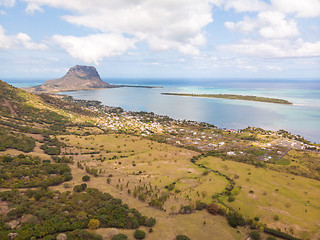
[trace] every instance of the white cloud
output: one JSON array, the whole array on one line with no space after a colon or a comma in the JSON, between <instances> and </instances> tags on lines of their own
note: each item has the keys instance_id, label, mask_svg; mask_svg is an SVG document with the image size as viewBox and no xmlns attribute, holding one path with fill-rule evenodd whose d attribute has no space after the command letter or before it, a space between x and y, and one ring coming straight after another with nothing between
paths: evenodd
<instances>
[{"instance_id":1,"label":"white cloud","mask_svg":"<svg viewBox=\"0 0 320 240\"><path fill-rule=\"evenodd\" d=\"M307 18L312 17L316 17L320 16L320 0L270 0L270 4L262 0L213 0L211 1L215 6L222 7L227 10L233 9L236 12L251 12L272 11L276 11L284 13L294 14L298 17L302 17Z\"/></svg>"},{"instance_id":2,"label":"white cloud","mask_svg":"<svg viewBox=\"0 0 320 240\"><path fill-rule=\"evenodd\" d=\"M250 40L242 40L240 43L236 44L221 45L218 47L220 50L234 53L249 56L259 57L266 58L281 58L304 57L320 57L320 41L315 43L305 42L299 39L295 41L283 40L271 40L262 42Z\"/></svg>"},{"instance_id":3,"label":"white cloud","mask_svg":"<svg viewBox=\"0 0 320 240\"><path fill-rule=\"evenodd\" d=\"M280 72L284 70L280 67L279 66L267 65L266 68L267 70L275 72Z\"/></svg>"},{"instance_id":4,"label":"white cloud","mask_svg":"<svg viewBox=\"0 0 320 240\"><path fill-rule=\"evenodd\" d=\"M159 51L166 50L176 50L184 54L188 54L195 55L200 54L198 48L206 43L205 31L202 29L212 22L212 9L211 0L132 0L97 0L93 1L81 0L25 0L28 4L28 8L30 12L41 9L42 6L48 6L70 10L72 14L61 17L68 22L77 25L95 29L107 34L112 33L132 36L139 41L144 41L149 45L150 49Z\"/></svg>"},{"instance_id":5,"label":"white cloud","mask_svg":"<svg viewBox=\"0 0 320 240\"><path fill-rule=\"evenodd\" d=\"M299 35L299 30L298 30L296 21L292 19L290 20L286 20L286 16L282 13L278 12L273 12L269 11L267 12L262 12L258 14L258 20L260 23L261 27L259 30L259 32L262 37L269 38L285 38L294 37Z\"/></svg>"},{"instance_id":6,"label":"white cloud","mask_svg":"<svg viewBox=\"0 0 320 240\"><path fill-rule=\"evenodd\" d=\"M273 8L284 13L291 13L295 14L299 17L315 17L320 16L320 1L318 0L271 0L271 4Z\"/></svg>"},{"instance_id":7,"label":"white cloud","mask_svg":"<svg viewBox=\"0 0 320 240\"><path fill-rule=\"evenodd\" d=\"M84 37L54 35L52 39L56 43L66 50L72 57L80 59L87 63L92 63L99 64L97 63L106 57L110 57L120 55L126 52L127 50L135 48L134 44L136 40L132 39L126 38L121 35L117 34L97 34Z\"/></svg>"},{"instance_id":8,"label":"white cloud","mask_svg":"<svg viewBox=\"0 0 320 240\"><path fill-rule=\"evenodd\" d=\"M269 5L263 1L259 0L227 0L225 3L224 7L226 10L233 9L237 12L255 12L264 10L268 9Z\"/></svg>"},{"instance_id":9,"label":"white cloud","mask_svg":"<svg viewBox=\"0 0 320 240\"><path fill-rule=\"evenodd\" d=\"M247 17L244 17L244 20L236 23L230 22L225 22L225 27L231 31L238 32L244 34L248 34L252 32L257 28L258 24L256 20L253 20Z\"/></svg>"},{"instance_id":10,"label":"white cloud","mask_svg":"<svg viewBox=\"0 0 320 240\"><path fill-rule=\"evenodd\" d=\"M285 15L283 13L270 11L267 11L258 13L257 19L252 19L244 16L244 20L236 23L230 22L225 22L225 26L231 31L239 32L243 34L248 34L257 31L262 37L271 39L282 38L286 38L295 37L299 35L299 30L298 30L296 21L292 19L287 20Z\"/></svg>"},{"instance_id":11,"label":"white cloud","mask_svg":"<svg viewBox=\"0 0 320 240\"><path fill-rule=\"evenodd\" d=\"M15 4L15 0L0 0L0 6L11 7L13 7Z\"/></svg>"},{"instance_id":12,"label":"white cloud","mask_svg":"<svg viewBox=\"0 0 320 240\"><path fill-rule=\"evenodd\" d=\"M19 47L22 47L26 49L33 50L37 50L35 49L42 50L47 49L47 47L45 44L41 43L40 44L38 43L33 42L29 36L27 34L23 33L19 33L16 35L6 35L5 32L4 28L0 25L0 49L7 49Z\"/></svg>"},{"instance_id":13,"label":"white cloud","mask_svg":"<svg viewBox=\"0 0 320 240\"><path fill-rule=\"evenodd\" d=\"M43 9L38 5L33 3L29 3L26 8L25 10L27 14L32 14L36 11L44 12L43 11Z\"/></svg>"}]
</instances>

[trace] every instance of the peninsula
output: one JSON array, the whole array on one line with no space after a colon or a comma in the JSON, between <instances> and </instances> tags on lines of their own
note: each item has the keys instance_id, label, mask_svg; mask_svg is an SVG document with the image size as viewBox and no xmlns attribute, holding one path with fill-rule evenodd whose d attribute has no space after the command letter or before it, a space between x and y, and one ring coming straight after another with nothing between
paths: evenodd
<instances>
[{"instance_id":1,"label":"peninsula","mask_svg":"<svg viewBox=\"0 0 320 240\"><path fill-rule=\"evenodd\" d=\"M225 94L197 94L179 93L160 93L163 95L183 96L198 97L214 98L231 99L239 100L252 101L261 102L272 103L283 104L292 105L292 103L286 100L282 99L270 98L254 96L246 95Z\"/></svg>"},{"instance_id":2,"label":"peninsula","mask_svg":"<svg viewBox=\"0 0 320 240\"><path fill-rule=\"evenodd\" d=\"M43 84L38 86L22 88L29 92L37 94L46 93L53 94L61 92L78 91L83 91L100 89L111 88L127 87L146 88L158 88L160 87L148 86L113 85L103 81L100 76L95 67L91 66L85 66L77 65L71 68L70 68L66 75L58 79L48 80Z\"/></svg>"},{"instance_id":3,"label":"peninsula","mask_svg":"<svg viewBox=\"0 0 320 240\"><path fill-rule=\"evenodd\" d=\"M117 87L105 82L101 79L95 67L91 66L83 66L77 65L71 68L70 68L66 75L61 78L46 81L45 83L39 86L25 88L27 91L35 93L54 93L70 91L90 90L100 88L108 88Z\"/></svg>"}]
</instances>

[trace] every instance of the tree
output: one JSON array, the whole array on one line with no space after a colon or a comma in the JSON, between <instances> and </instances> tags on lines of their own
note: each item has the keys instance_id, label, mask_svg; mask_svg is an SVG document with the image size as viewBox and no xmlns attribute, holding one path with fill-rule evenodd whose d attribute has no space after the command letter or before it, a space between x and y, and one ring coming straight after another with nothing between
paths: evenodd
<instances>
[{"instance_id":1,"label":"tree","mask_svg":"<svg viewBox=\"0 0 320 240\"><path fill-rule=\"evenodd\" d=\"M128 238L127 235L123 234L117 234L113 236L111 240L126 240Z\"/></svg>"},{"instance_id":2,"label":"tree","mask_svg":"<svg viewBox=\"0 0 320 240\"><path fill-rule=\"evenodd\" d=\"M249 233L249 237L253 240L259 240L261 237L258 231L253 231Z\"/></svg>"},{"instance_id":3,"label":"tree","mask_svg":"<svg viewBox=\"0 0 320 240\"><path fill-rule=\"evenodd\" d=\"M185 235L177 235L176 238L176 240L190 240L190 238Z\"/></svg>"},{"instance_id":4,"label":"tree","mask_svg":"<svg viewBox=\"0 0 320 240\"><path fill-rule=\"evenodd\" d=\"M246 225L246 223L241 214L237 213L232 213L227 216L228 223L231 227L236 228L238 226L242 226Z\"/></svg>"},{"instance_id":5,"label":"tree","mask_svg":"<svg viewBox=\"0 0 320 240\"><path fill-rule=\"evenodd\" d=\"M90 180L90 176L86 175L82 177L82 179L84 182L88 182Z\"/></svg>"},{"instance_id":6,"label":"tree","mask_svg":"<svg viewBox=\"0 0 320 240\"><path fill-rule=\"evenodd\" d=\"M149 227L153 227L155 225L156 221L156 219L151 217L152 218L150 218L146 221L145 226Z\"/></svg>"},{"instance_id":7,"label":"tree","mask_svg":"<svg viewBox=\"0 0 320 240\"><path fill-rule=\"evenodd\" d=\"M92 229L96 229L99 228L100 224L99 220L95 219L91 219L88 224L88 228Z\"/></svg>"},{"instance_id":8,"label":"tree","mask_svg":"<svg viewBox=\"0 0 320 240\"><path fill-rule=\"evenodd\" d=\"M144 239L145 237L145 232L141 230L137 229L134 234L134 238L137 239Z\"/></svg>"},{"instance_id":9,"label":"tree","mask_svg":"<svg viewBox=\"0 0 320 240\"><path fill-rule=\"evenodd\" d=\"M219 212L219 208L217 204L209 204L207 207L207 211L212 214L215 215L217 215Z\"/></svg>"}]
</instances>

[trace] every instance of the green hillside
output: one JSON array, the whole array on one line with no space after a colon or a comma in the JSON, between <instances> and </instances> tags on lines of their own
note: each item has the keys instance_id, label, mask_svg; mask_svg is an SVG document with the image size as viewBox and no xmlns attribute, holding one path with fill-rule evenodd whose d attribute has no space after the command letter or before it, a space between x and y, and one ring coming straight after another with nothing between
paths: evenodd
<instances>
[{"instance_id":1,"label":"green hillside","mask_svg":"<svg viewBox=\"0 0 320 240\"><path fill-rule=\"evenodd\" d=\"M104 239L136 239L138 235L150 240L173 239L183 234L194 240L211 239L216 240L250 239L308 239L317 240L320 230L320 207L318 199L320 192L320 154L318 144L311 145L305 140L282 130L278 132L267 131L259 128L248 128L240 131L219 129L211 124L177 120L147 112L127 113L120 108L106 107L95 101L74 100L70 97L58 95L37 95L29 93L0 81L0 239ZM176 239L187 239L181 236Z\"/></svg>"}]
</instances>

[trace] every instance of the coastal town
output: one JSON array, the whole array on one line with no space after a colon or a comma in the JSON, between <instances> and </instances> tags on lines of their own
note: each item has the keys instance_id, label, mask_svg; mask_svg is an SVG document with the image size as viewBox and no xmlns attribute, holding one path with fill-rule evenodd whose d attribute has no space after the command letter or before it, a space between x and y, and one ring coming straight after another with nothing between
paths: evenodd
<instances>
[{"instance_id":1,"label":"coastal town","mask_svg":"<svg viewBox=\"0 0 320 240\"><path fill-rule=\"evenodd\" d=\"M288 154L290 150L303 150L319 152L319 145L313 144L300 136L289 133L283 130L275 131L264 130L260 128L250 127L243 129L220 129L213 125L206 123L201 123L194 121L180 119L176 120L167 116L159 115L153 113L124 111L122 108L102 105L99 101L76 100L69 96L65 98L69 101L74 102L97 113L97 125L104 130L114 132L131 134L162 142L200 152L215 151L225 155L226 157L241 161L245 158L252 157L258 162L276 163L280 161Z\"/></svg>"}]
</instances>

